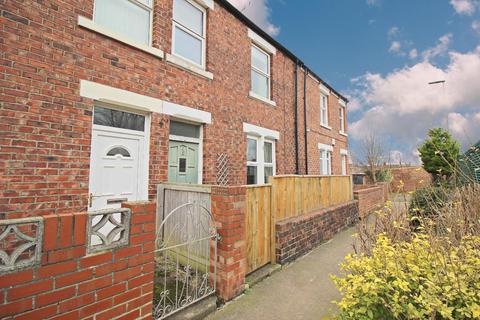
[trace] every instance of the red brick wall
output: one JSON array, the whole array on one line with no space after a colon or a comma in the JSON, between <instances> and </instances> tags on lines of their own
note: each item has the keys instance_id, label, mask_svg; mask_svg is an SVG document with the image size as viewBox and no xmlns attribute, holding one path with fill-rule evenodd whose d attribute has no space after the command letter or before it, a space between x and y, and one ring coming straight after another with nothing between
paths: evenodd
<instances>
[{"instance_id":1,"label":"red brick wall","mask_svg":"<svg viewBox=\"0 0 480 320\"><path fill-rule=\"evenodd\" d=\"M310 214L281 221L276 223L276 261L280 264L284 264L292 261L306 254L321 243L330 239L338 232L347 227L355 224L358 220L359 214L359 210L357 200L352 202L324 209Z\"/></svg>"},{"instance_id":2,"label":"red brick wall","mask_svg":"<svg viewBox=\"0 0 480 320\"><path fill-rule=\"evenodd\" d=\"M123 205L132 210L129 246L113 249L102 253L86 255L86 229L87 213L49 215L44 217L44 242L41 265L14 273L0 276L0 318L5 319L83 319L147 319L151 319L154 264L155 214L156 208L154 203L131 203Z\"/></svg>"},{"instance_id":3,"label":"red brick wall","mask_svg":"<svg viewBox=\"0 0 480 320\"><path fill-rule=\"evenodd\" d=\"M377 185L363 186L354 186L354 197L358 202L360 217L365 217L372 212L380 208L385 204L388 199L388 193L389 189L387 183L378 183Z\"/></svg>"},{"instance_id":4,"label":"red brick wall","mask_svg":"<svg viewBox=\"0 0 480 320\"><path fill-rule=\"evenodd\" d=\"M390 185L392 192L409 192L414 191L418 189L427 187L432 184L432 176L421 167L417 167L391 168L393 179Z\"/></svg>"},{"instance_id":5,"label":"red brick wall","mask_svg":"<svg viewBox=\"0 0 480 320\"><path fill-rule=\"evenodd\" d=\"M279 131L281 135L276 147L277 174L292 174L295 170L293 61L279 51L272 59L272 92L277 108L247 97L250 87L250 41L247 35L247 27L218 4L208 12L206 69L214 75L213 81L194 75L151 55L76 25L79 14L91 19L93 10L93 0L81 1L65 0L31 1L10 0L2 2L0 21L0 158L0 214L10 218L26 215L43 215L85 211L87 207L93 101L79 96L79 85L81 79L95 82L207 111L212 113L213 123L204 128L204 183L215 183L215 164L218 153L226 153L229 158L229 183L233 185L244 184L246 180L246 139L241 125L245 122ZM167 179L167 160L169 117L153 113L151 126L149 188L150 199L154 198L156 185ZM330 143L331 137L338 137L333 158L334 173L339 173L338 147L346 147L346 139L337 136L337 122L336 98L331 94L329 98L332 131L319 129L315 122L309 123L309 160L314 175L319 161L317 142ZM172 0L157 0L154 7L153 46L170 53ZM310 86L308 120L319 119L318 86L309 78ZM303 134L302 71L299 75L299 126L300 147L304 148ZM300 159L305 156L300 149Z\"/></svg>"},{"instance_id":6,"label":"red brick wall","mask_svg":"<svg viewBox=\"0 0 480 320\"><path fill-rule=\"evenodd\" d=\"M217 295L224 301L230 300L244 291L246 268L246 236L245 227L246 191L245 187L212 187L211 199L212 211L217 227L217 231L222 239L218 242L217 253Z\"/></svg>"}]
</instances>

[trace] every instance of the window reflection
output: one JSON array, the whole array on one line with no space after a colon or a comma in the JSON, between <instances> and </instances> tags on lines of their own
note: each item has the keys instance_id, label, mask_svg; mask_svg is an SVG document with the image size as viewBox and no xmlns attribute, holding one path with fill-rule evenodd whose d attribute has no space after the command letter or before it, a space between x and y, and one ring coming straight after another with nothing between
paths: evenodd
<instances>
[{"instance_id":1,"label":"window reflection","mask_svg":"<svg viewBox=\"0 0 480 320\"><path fill-rule=\"evenodd\" d=\"M145 117L140 115L135 114L122 111L116 110L100 107L95 107L94 112L94 124L125 129L133 130L138 131L145 131Z\"/></svg>"}]
</instances>

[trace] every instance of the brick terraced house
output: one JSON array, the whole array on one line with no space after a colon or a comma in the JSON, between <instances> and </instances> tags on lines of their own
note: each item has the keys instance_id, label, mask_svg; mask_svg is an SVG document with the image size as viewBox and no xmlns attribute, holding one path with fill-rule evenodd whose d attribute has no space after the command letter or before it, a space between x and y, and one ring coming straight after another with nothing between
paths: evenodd
<instances>
[{"instance_id":1,"label":"brick terraced house","mask_svg":"<svg viewBox=\"0 0 480 320\"><path fill-rule=\"evenodd\" d=\"M118 206L123 201L154 199L157 184L164 182L241 185L266 183L269 176L283 174L348 175L347 100L319 77L293 54L254 24L225 0L50 0L40 1L0 0L0 219L103 209Z\"/></svg>"}]
</instances>

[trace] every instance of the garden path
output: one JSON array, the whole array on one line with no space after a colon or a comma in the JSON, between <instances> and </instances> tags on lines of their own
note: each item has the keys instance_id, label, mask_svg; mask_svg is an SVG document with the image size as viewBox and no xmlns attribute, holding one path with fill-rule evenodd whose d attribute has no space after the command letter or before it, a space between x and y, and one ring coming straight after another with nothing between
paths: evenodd
<instances>
[{"instance_id":1,"label":"garden path","mask_svg":"<svg viewBox=\"0 0 480 320\"><path fill-rule=\"evenodd\" d=\"M306 256L298 260L250 289L243 295L228 304L207 318L209 320L233 320L242 319L251 320L260 319L265 320L274 319L278 320L287 319L316 319L326 319L336 311L335 305L331 301L339 299L339 293L330 278L330 274L338 274L340 264L346 255L353 251L353 240L352 236L355 232L355 227L337 234L332 240L318 247Z\"/></svg>"}]
</instances>

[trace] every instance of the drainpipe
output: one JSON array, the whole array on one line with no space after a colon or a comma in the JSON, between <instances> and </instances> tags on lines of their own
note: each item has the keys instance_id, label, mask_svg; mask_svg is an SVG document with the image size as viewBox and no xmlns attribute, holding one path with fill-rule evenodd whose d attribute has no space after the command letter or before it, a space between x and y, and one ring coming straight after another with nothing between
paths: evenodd
<instances>
[{"instance_id":1,"label":"drainpipe","mask_svg":"<svg viewBox=\"0 0 480 320\"><path fill-rule=\"evenodd\" d=\"M299 151L298 130L298 61L297 59L295 63L294 76L294 88L295 92L294 97L294 106L295 110L294 119L294 125L295 147L295 174L299 175Z\"/></svg>"},{"instance_id":2,"label":"drainpipe","mask_svg":"<svg viewBox=\"0 0 480 320\"><path fill-rule=\"evenodd\" d=\"M308 168L308 150L307 129L307 80L308 70L305 65L304 68L304 93L303 91L304 99L304 136L305 146L304 150L305 154L305 173L307 176L309 171Z\"/></svg>"}]
</instances>

